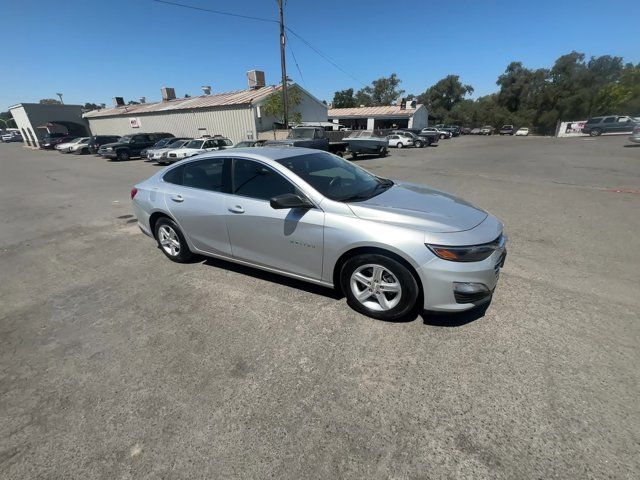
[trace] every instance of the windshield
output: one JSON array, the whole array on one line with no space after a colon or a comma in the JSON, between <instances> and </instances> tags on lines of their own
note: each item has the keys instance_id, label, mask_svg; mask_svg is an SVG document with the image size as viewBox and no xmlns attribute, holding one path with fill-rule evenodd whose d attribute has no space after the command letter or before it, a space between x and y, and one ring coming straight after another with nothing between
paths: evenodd
<instances>
[{"instance_id":1,"label":"windshield","mask_svg":"<svg viewBox=\"0 0 640 480\"><path fill-rule=\"evenodd\" d=\"M254 144L254 142L250 141L243 141L236 144L236 148L252 147Z\"/></svg>"},{"instance_id":2,"label":"windshield","mask_svg":"<svg viewBox=\"0 0 640 480\"><path fill-rule=\"evenodd\" d=\"M298 128L291 130L291 131L288 136L289 139L313 139L315 130L310 128Z\"/></svg>"},{"instance_id":3,"label":"windshield","mask_svg":"<svg viewBox=\"0 0 640 480\"><path fill-rule=\"evenodd\" d=\"M180 148L184 146L191 141L187 140L179 140L181 141L177 141L170 143L172 144L167 145L167 148Z\"/></svg>"},{"instance_id":4,"label":"windshield","mask_svg":"<svg viewBox=\"0 0 640 480\"><path fill-rule=\"evenodd\" d=\"M192 140L185 146L186 148L201 149L204 142L204 140Z\"/></svg>"},{"instance_id":5,"label":"windshield","mask_svg":"<svg viewBox=\"0 0 640 480\"><path fill-rule=\"evenodd\" d=\"M153 148L161 148L167 145L173 139L169 138L165 138L160 140L154 144Z\"/></svg>"},{"instance_id":6,"label":"windshield","mask_svg":"<svg viewBox=\"0 0 640 480\"><path fill-rule=\"evenodd\" d=\"M308 183L321 194L333 200L340 201L351 201L366 200L383 192L393 185L392 181L379 178L348 161L326 152L315 153L281 159L277 161Z\"/></svg>"},{"instance_id":7,"label":"windshield","mask_svg":"<svg viewBox=\"0 0 640 480\"><path fill-rule=\"evenodd\" d=\"M129 136L124 136L120 138L119 142L126 143L128 143L131 139L133 137Z\"/></svg>"}]
</instances>

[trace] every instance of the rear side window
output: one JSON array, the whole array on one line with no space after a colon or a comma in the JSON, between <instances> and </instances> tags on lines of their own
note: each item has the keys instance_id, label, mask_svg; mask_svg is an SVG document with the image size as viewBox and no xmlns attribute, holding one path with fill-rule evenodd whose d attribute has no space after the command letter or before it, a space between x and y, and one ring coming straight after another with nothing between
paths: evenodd
<instances>
[{"instance_id":1,"label":"rear side window","mask_svg":"<svg viewBox=\"0 0 640 480\"><path fill-rule=\"evenodd\" d=\"M166 182L179 185L182 185L183 181L183 177L184 165L182 165L168 171L163 177L163 180Z\"/></svg>"},{"instance_id":2,"label":"rear side window","mask_svg":"<svg viewBox=\"0 0 640 480\"><path fill-rule=\"evenodd\" d=\"M295 187L281 175L272 169L258 162L242 159L234 159L233 176L234 194L257 199L268 200L272 197L288 193L296 193Z\"/></svg>"},{"instance_id":3,"label":"rear side window","mask_svg":"<svg viewBox=\"0 0 640 480\"><path fill-rule=\"evenodd\" d=\"M216 192L220 192L224 191L223 184L225 159L218 158L190 162L184 165L183 178L182 186L201 189Z\"/></svg>"},{"instance_id":4,"label":"rear side window","mask_svg":"<svg viewBox=\"0 0 640 480\"><path fill-rule=\"evenodd\" d=\"M616 119L615 117L606 117L603 121L603 123L614 123Z\"/></svg>"}]
</instances>

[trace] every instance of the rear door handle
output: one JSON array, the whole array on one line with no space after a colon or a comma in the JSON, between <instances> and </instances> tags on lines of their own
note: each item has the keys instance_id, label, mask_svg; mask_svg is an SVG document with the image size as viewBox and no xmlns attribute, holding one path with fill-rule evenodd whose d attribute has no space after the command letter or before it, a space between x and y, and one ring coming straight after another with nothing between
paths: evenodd
<instances>
[{"instance_id":1,"label":"rear door handle","mask_svg":"<svg viewBox=\"0 0 640 480\"><path fill-rule=\"evenodd\" d=\"M245 212L245 211L243 207L239 205L234 205L236 206L230 207L229 206L228 210L233 213L241 214Z\"/></svg>"},{"instance_id":2,"label":"rear door handle","mask_svg":"<svg viewBox=\"0 0 640 480\"><path fill-rule=\"evenodd\" d=\"M178 194L171 197L171 200L175 202L183 202L184 200L183 196Z\"/></svg>"}]
</instances>

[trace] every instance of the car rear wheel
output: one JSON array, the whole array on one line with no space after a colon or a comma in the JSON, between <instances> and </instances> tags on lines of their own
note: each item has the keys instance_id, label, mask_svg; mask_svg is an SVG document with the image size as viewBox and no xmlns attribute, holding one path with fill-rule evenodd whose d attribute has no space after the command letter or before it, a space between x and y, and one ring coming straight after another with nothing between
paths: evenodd
<instances>
[{"instance_id":1,"label":"car rear wheel","mask_svg":"<svg viewBox=\"0 0 640 480\"><path fill-rule=\"evenodd\" d=\"M154 233L159 247L165 255L172 261L180 263L184 263L188 261L193 257L193 253L190 251L183 234L175 222L168 218L164 217L158 220L155 226Z\"/></svg>"},{"instance_id":2,"label":"car rear wheel","mask_svg":"<svg viewBox=\"0 0 640 480\"><path fill-rule=\"evenodd\" d=\"M117 152L117 159L120 161L127 161L130 159L130 155L128 151L124 150L121 150Z\"/></svg>"},{"instance_id":3,"label":"car rear wheel","mask_svg":"<svg viewBox=\"0 0 640 480\"><path fill-rule=\"evenodd\" d=\"M340 278L342 290L347 298L347 302L354 310L373 318L390 321L402 320L414 312L419 295L419 289L417 281L406 266L394 259L381 254L362 254L349 259L342 268Z\"/></svg>"},{"instance_id":4,"label":"car rear wheel","mask_svg":"<svg viewBox=\"0 0 640 480\"><path fill-rule=\"evenodd\" d=\"M422 141L418 140L414 144L416 148L422 148L424 145Z\"/></svg>"},{"instance_id":5,"label":"car rear wheel","mask_svg":"<svg viewBox=\"0 0 640 480\"><path fill-rule=\"evenodd\" d=\"M600 136L602 132L600 129L596 128L595 128L591 130L590 135L591 136L593 137Z\"/></svg>"}]
</instances>

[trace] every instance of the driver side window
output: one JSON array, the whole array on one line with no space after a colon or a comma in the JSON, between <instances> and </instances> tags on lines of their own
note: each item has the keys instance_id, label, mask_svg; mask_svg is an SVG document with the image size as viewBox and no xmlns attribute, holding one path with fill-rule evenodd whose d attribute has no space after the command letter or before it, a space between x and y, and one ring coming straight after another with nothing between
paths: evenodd
<instances>
[{"instance_id":1,"label":"driver side window","mask_svg":"<svg viewBox=\"0 0 640 480\"><path fill-rule=\"evenodd\" d=\"M280 174L269 167L258 162L244 159L234 159L233 164L233 193L237 195L268 201L272 197L288 193L297 193L295 186L286 179Z\"/></svg>"}]
</instances>

